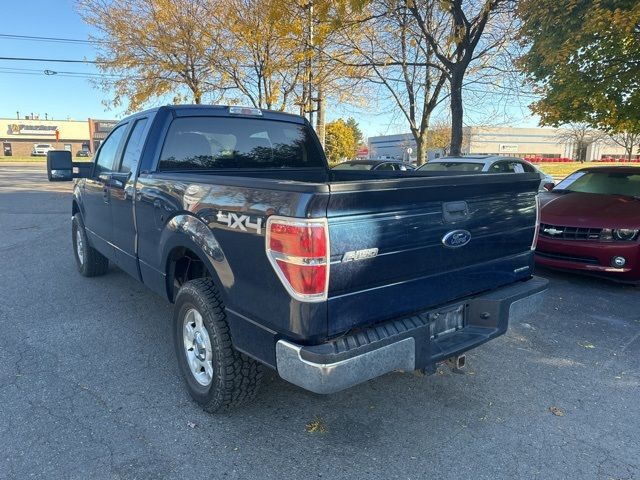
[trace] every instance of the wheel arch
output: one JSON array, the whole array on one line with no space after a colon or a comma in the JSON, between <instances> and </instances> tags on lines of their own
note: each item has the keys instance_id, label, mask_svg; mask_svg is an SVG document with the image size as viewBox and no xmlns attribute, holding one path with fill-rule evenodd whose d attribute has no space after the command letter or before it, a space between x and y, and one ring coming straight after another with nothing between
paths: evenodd
<instances>
[{"instance_id":1,"label":"wheel arch","mask_svg":"<svg viewBox=\"0 0 640 480\"><path fill-rule=\"evenodd\" d=\"M172 303L175 299L179 286L186 281L198 278L211 278L225 301L228 297L227 290L232 287L235 280L227 259L220 245L210 228L201 220L192 214L181 214L173 217L168 221L161 237L162 255L162 263L165 273L167 297Z\"/></svg>"}]
</instances>

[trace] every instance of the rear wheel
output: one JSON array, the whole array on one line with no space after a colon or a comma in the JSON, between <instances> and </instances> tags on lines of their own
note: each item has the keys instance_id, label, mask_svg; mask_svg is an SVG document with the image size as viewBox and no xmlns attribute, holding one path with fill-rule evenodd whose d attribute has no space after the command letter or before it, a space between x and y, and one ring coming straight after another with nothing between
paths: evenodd
<instances>
[{"instance_id":1,"label":"rear wheel","mask_svg":"<svg viewBox=\"0 0 640 480\"><path fill-rule=\"evenodd\" d=\"M248 402L254 398L258 390L262 376L262 365L256 361L239 352L233 347L224 309L217 290L210 279L203 278L187 282L179 289L174 308L174 344L179 366L189 392L193 399L207 411L212 413Z\"/></svg>"},{"instance_id":2,"label":"rear wheel","mask_svg":"<svg viewBox=\"0 0 640 480\"><path fill-rule=\"evenodd\" d=\"M72 223L72 240L74 251L74 255L78 270L83 276L90 277L102 275L108 271L109 264L108 259L92 247L89 244L83 222L79 212L73 216Z\"/></svg>"}]
</instances>

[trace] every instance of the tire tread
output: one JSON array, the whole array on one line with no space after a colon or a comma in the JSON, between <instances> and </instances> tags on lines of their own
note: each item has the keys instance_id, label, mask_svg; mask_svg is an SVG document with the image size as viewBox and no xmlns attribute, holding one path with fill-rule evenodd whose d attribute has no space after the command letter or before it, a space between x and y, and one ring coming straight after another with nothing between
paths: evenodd
<instances>
[{"instance_id":1,"label":"tire tread","mask_svg":"<svg viewBox=\"0 0 640 480\"><path fill-rule=\"evenodd\" d=\"M90 247L82 219L79 213L76 213L73 217L73 221L75 224L75 228L80 230L84 247L84 261L81 266L75 252L75 232L72 228L72 242L74 246L74 257L76 257L79 272L86 277L92 277L104 275L108 272L109 266L109 259L103 255L91 246Z\"/></svg>"},{"instance_id":2,"label":"tire tread","mask_svg":"<svg viewBox=\"0 0 640 480\"><path fill-rule=\"evenodd\" d=\"M223 303L217 289L210 278L202 278L189 281L182 286L176 298L176 308L181 304L181 300L184 295L199 298L200 302L198 302L204 311L200 312L206 322L212 323L211 328L215 333L216 338L212 338L212 348L218 348L222 364L218 367L223 374L221 380L221 385L212 385L212 394L206 402L200 402L204 410L211 413L225 409L230 409L248 402L254 399L259 389L263 374L263 368L260 363L236 350L233 345Z\"/></svg>"}]
</instances>

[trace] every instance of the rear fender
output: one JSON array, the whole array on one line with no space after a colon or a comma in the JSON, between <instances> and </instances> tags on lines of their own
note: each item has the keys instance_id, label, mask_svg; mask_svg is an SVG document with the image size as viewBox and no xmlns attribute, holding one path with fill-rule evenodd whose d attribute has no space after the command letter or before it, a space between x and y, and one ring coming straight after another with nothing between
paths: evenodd
<instances>
[{"instance_id":1,"label":"rear fender","mask_svg":"<svg viewBox=\"0 0 640 480\"><path fill-rule=\"evenodd\" d=\"M211 230L203 221L191 214L181 214L173 217L167 222L160 238L160 249L166 272L168 274L169 258L171 251L178 247L187 248L195 253L205 265L215 284L222 295L224 300L228 297L227 292L235 283L234 276L222 248ZM170 280L167 274L167 295L170 300L172 299Z\"/></svg>"}]
</instances>

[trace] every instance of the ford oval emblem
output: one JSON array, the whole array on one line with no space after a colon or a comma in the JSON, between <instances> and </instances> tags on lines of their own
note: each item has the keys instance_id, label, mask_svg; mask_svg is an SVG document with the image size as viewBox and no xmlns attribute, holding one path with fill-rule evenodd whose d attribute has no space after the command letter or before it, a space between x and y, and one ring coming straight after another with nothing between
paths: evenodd
<instances>
[{"instance_id":1,"label":"ford oval emblem","mask_svg":"<svg viewBox=\"0 0 640 480\"><path fill-rule=\"evenodd\" d=\"M450 248L457 248L462 247L466 245L470 242L471 238L471 233L466 230L454 230L449 232L443 236L442 241L443 245Z\"/></svg>"}]
</instances>

